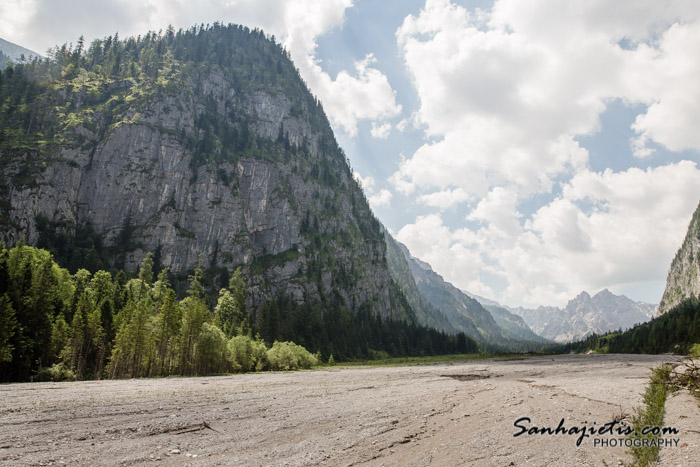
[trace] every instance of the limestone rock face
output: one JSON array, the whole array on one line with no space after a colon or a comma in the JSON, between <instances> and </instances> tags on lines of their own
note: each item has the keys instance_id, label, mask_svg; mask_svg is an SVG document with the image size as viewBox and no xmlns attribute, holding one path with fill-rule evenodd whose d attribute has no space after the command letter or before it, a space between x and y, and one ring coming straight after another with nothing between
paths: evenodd
<instances>
[{"instance_id":1,"label":"limestone rock face","mask_svg":"<svg viewBox=\"0 0 700 467\"><path fill-rule=\"evenodd\" d=\"M113 82L61 85L46 93L68 111L59 115L66 141L28 184L18 182L28 156L22 152L0 154L9 163L2 167L2 179L9 203L3 205L1 237L11 246L21 238L34 246L57 233L73 235L79 226L90 225L109 254L109 265L134 270L147 252L157 252L160 264L181 275L193 270L201 259L203 268L231 271L242 265L248 285L250 305L254 306L283 292L299 302L324 298L357 311L363 304L384 317L403 313L387 267L382 233L318 103L308 91L282 49L259 61L272 60L278 71L263 85L248 73L230 73L217 66L188 66L174 62L154 83L132 78Z\"/></svg>"},{"instance_id":2,"label":"limestone rock face","mask_svg":"<svg viewBox=\"0 0 700 467\"><path fill-rule=\"evenodd\" d=\"M584 291L570 301L564 309L553 307L540 307L536 309L514 308L509 310L521 316L534 332L541 336L561 343L570 342L583 339L593 333L599 334L619 329L626 330L637 324L645 322L653 317L655 305L634 301L622 295L615 295L606 289L593 296Z\"/></svg>"},{"instance_id":3,"label":"limestone rock face","mask_svg":"<svg viewBox=\"0 0 700 467\"><path fill-rule=\"evenodd\" d=\"M657 317L672 309L685 299L693 297L700 297L700 203L691 220L686 237L682 245L671 264L664 293L657 312Z\"/></svg>"}]
</instances>

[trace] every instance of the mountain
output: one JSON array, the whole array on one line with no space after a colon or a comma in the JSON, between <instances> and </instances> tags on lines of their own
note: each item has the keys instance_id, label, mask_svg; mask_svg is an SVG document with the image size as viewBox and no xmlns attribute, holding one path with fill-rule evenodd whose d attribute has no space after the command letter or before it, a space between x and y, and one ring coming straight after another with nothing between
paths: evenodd
<instances>
[{"instance_id":1,"label":"mountain","mask_svg":"<svg viewBox=\"0 0 700 467\"><path fill-rule=\"evenodd\" d=\"M23 54L28 61L32 57L41 57L41 55L30 50L0 38L0 63L4 69L6 62L8 61L19 62Z\"/></svg>"},{"instance_id":2,"label":"mountain","mask_svg":"<svg viewBox=\"0 0 700 467\"><path fill-rule=\"evenodd\" d=\"M534 334L519 316L514 315L505 309L489 310L467 294L455 287L433 271L430 265L411 255L407 247L394 239L385 231L385 239L387 246L387 261L392 277L404 294L416 314L418 322L444 331L448 333L463 332L468 336L482 343L503 349L532 350L538 347L535 343L545 343L549 341Z\"/></svg>"},{"instance_id":3,"label":"mountain","mask_svg":"<svg viewBox=\"0 0 700 467\"><path fill-rule=\"evenodd\" d=\"M675 256L671 264L663 296L658 309L657 316L664 314L678 305L684 300L693 297L700 298L700 203L691 219L686 236L682 245Z\"/></svg>"},{"instance_id":4,"label":"mountain","mask_svg":"<svg viewBox=\"0 0 700 467\"><path fill-rule=\"evenodd\" d=\"M636 324L645 322L652 318L656 307L650 304L634 301L624 296L615 295L606 289L591 297L585 290L569 302L564 309L553 307L540 307L536 309L514 308L508 308L512 312L521 316L534 332L543 337L562 343L583 339L592 333L601 334L613 330L630 328Z\"/></svg>"},{"instance_id":5,"label":"mountain","mask_svg":"<svg viewBox=\"0 0 700 467\"><path fill-rule=\"evenodd\" d=\"M528 325L522 317L514 313L507 307L501 305L497 302L463 290L462 292L480 303L485 309L489 311L496 322L506 336L514 340L544 343L552 343L552 341L536 334Z\"/></svg>"},{"instance_id":6,"label":"mountain","mask_svg":"<svg viewBox=\"0 0 700 467\"><path fill-rule=\"evenodd\" d=\"M497 324L502 330L504 335L514 340L547 343L551 343L551 341L536 334L526 323L522 317L517 315L502 307L493 305L483 305L485 309L489 311Z\"/></svg>"},{"instance_id":7,"label":"mountain","mask_svg":"<svg viewBox=\"0 0 700 467\"><path fill-rule=\"evenodd\" d=\"M406 247L392 237L387 230L383 229L387 248L386 257L390 272L393 279L406 298L408 303L416 314L417 319L421 324L450 333L460 332L441 311L436 308L423 296L418 288L411 269L409 265L412 258ZM481 337L479 333L470 327L471 337Z\"/></svg>"},{"instance_id":8,"label":"mountain","mask_svg":"<svg viewBox=\"0 0 700 467\"><path fill-rule=\"evenodd\" d=\"M177 286L199 263L213 289L226 285L230 272L241 266L248 288L248 307L253 310L283 295L296 304L317 304L320 309L367 311L376 316L413 322L415 316L390 277L383 234L337 143L322 107L306 87L285 50L261 32L240 26L213 25L119 40L116 35L85 46L55 48L50 59L19 65L0 77L0 235L9 246L20 241L47 249L72 272L80 268L134 270L148 251L153 253L156 270L168 267Z\"/></svg>"},{"instance_id":9,"label":"mountain","mask_svg":"<svg viewBox=\"0 0 700 467\"><path fill-rule=\"evenodd\" d=\"M464 332L469 336L485 343L501 343L505 341L505 337L489 312L484 309L478 302L465 294L434 272L429 264L411 256L404 246L403 251L419 292L435 309L439 310L445 315L452 326L456 329Z\"/></svg>"}]
</instances>

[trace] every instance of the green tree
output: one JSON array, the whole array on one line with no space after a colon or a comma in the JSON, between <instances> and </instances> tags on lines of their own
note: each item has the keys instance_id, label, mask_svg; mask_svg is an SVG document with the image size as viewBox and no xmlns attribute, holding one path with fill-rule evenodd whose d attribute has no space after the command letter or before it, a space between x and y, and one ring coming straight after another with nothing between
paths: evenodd
<instances>
[{"instance_id":1,"label":"green tree","mask_svg":"<svg viewBox=\"0 0 700 467\"><path fill-rule=\"evenodd\" d=\"M175 292L168 288L164 293L163 297L159 302L157 316L155 322L154 331L155 343L157 350L157 365L154 369L154 375L166 376L172 373L174 369L176 346L182 323L182 310L176 299Z\"/></svg>"},{"instance_id":2,"label":"green tree","mask_svg":"<svg viewBox=\"0 0 700 467\"><path fill-rule=\"evenodd\" d=\"M196 353L195 374L205 374L220 373L230 371L231 367L231 362L225 334L216 326L210 323L204 322L198 337L195 349Z\"/></svg>"},{"instance_id":3,"label":"green tree","mask_svg":"<svg viewBox=\"0 0 700 467\"><path fill-rule=\"evenodd\" d=\"M12 360L14 347L11 342L11 338L14 336L17 326L17 322L15 318L15 314L10 300L6 293L0 296L0 363L5 362L9 362Z\"/></svg>"},{"instance_id":4,"label":"green tree","mask_svg":"<svg viewBox=\"0 0 700 467\"><path fill-rule=\"evenodd\" d=\"M193 374L195 370L195 345L204 324L208 323L212 320L211 313L203 300L190 296L180 302L180 306L182 310L182 321L179 339L180 374Z\"/></svg>"},{"instance_id":5,"label":"green tree","mask_svg":"<svg viewBox=\"0 0 700 467\"><path fill-rule=\"evenodd\" d=\"M150 301L144 299L136 303L130 301L120 313L119 319L120 323L112 353L110 365L110 376L119 378L127 376L132 377L140 377L148 374L150 359L154 342L152 333Z\"/></svg>"},{"instance_id":6,"label":"green tree","mask_svg":"<svg viewBox=\"0 0 700 467\"><path fill-rule=\"evenodd\" d=\"M219 293L219 298L215 310L215 322L224 332L228 338L238 335L249 335L250 329L246 305L246 286L241 276L240 269L237 269L230 279L229 285L229 289L221 289Z\"/></svg>"},{"instance_id":7,"label":"green tree","mask_svg":"<svg viewBox=\"0 0 700 467\"><path fill-rule=\"evenodd\" d=\"M91 299L88 291L84 290L78 299L76 311L73 317L71 328L70 355L70 367L75 373L78 378L99 378L102 368L102 362L105 352L104 332L101 323L100 311Z\"/></svg>"},{"instance_id":8,"label":"green tree","mask_svg":"<svg viewBox=\"0 0 700 467\"><path fill-rule=\"evenodd\" d=\"M139 277L146 285L151 285L153 281L153 264L154 264L151 252L148 252L146 256L143 260L140 267L139 273Z\"/></svg>"}]
</instances>

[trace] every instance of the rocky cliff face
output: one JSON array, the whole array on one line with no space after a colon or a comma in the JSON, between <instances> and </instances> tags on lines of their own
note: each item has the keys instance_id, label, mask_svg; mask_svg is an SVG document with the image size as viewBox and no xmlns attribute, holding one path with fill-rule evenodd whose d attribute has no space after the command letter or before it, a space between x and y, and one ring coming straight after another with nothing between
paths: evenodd
<instances>
[{"instance_id":1,"label":"rocky cliff face","mask_svg":"<svg viewBox=\"0 0 700 467\"><path fill-rule=\"evenodd\" d=\"M655 305L634 301L624 296L615 295L605 289L592 297L585 291L570 301L563 310L556 307L540 307L536 309L514 308L509 310L521 316L534 332L543 337L562 343L580 340L594 333L599 334L619 329L626 330L637 324L645 322L653 317Z\"/></svg>"},{"instance_id":2,"label":"rocky cliff face","mask_svg":"<svg viewBox=\"0 0 700 467\"><path fill-rule=\"evenodd\" d=\"M253 306L283 292L299 302L306 300L330 301L356 310L364 305L383 316L405 314L387 269L383 236L317 101L310 94L284 52L260 34L232 26L211 28L192 40L195 47L214 48L225 41L231 49L219 58L189 58L177 48L177 37L164 46L154 74L120 72L118 78L103 78L93 69L81 69L73 78L53 81L43 87L40 101L46 117L36 125L42 133L54 132L63 141L50 152L39 145L19 148L8 144L0 148L3 163L1 183L10 201L2 206L2 238L11 245L23 237L27 243L56 248L56 239L71 236L87 225L99 240L105 262L133 270L147 252L156 252L160 264L176 273L191 271L201 259L204 268L229 271L242 265L250 289L249 300Z\"/></svg>"},{"instance_id":3,"label":"rocky cliff face","mask_svg":"<svg viewBox=\"0 0 700 467\"><path fill-rule=\"evenodd\" d=\"M657 316L671 310L685 299L692 297L700 297L700 203L691 220L686 237L681 247L678 251L670 267L665 290L657 312Z\"/></svg>"}]
</instances>

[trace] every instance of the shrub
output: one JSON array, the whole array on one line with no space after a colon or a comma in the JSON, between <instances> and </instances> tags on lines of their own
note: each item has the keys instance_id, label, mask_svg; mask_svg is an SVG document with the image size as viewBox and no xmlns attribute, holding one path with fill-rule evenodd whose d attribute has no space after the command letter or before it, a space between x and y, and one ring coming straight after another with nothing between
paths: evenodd
<instances>
[{"instance_id":1,"label":"shrub","mask_svg":"<svg viewBox=\"0 0 700 467\"><path fill-rule=\"evenodd\" d=\"M55 382L64 381L76 381L76 374L71 370L65 367L65 365L61 362L48 367L41 368L32 380L41 382L46 381L51 381Z\"/></svg>"},{"instance_id":2,"label":"shrub","mask_svg":"<svg viewBox=\"0 0 700 467\"><path fill-rule=\"evenodd\" d=\"M263 342L255 340L248 336L242 335L233 337L228 341L228 347L233 364L234 370L246 372L253 371L261 371L267 368L267 350Z\"/></svg>"},{"instance_id":3,"label":"shrub","mask_svg":"<svg viewBox=\"0 0 700 467\"><path fill-rule=\"evenodd\" d=\"M268 351L268 358L271 369L278 370L292 370L300 368L310 368L318 363L316 357L309 352L303 347L292 342L275 342L272 347Z\"/></svg>"},{"instance_id":4,"label":"shrub","mask_svg":"<svg viewBox=\"0 0 700 467\"><path fill-rule=\"evenodd\" d=\"M231 367L231 361L226 338L222 330L212 324L208 323L204 323L198 337L195 350L196 354L196 374L202 374L221 373L230 371Z\"/></svg>"}]
</instances>

